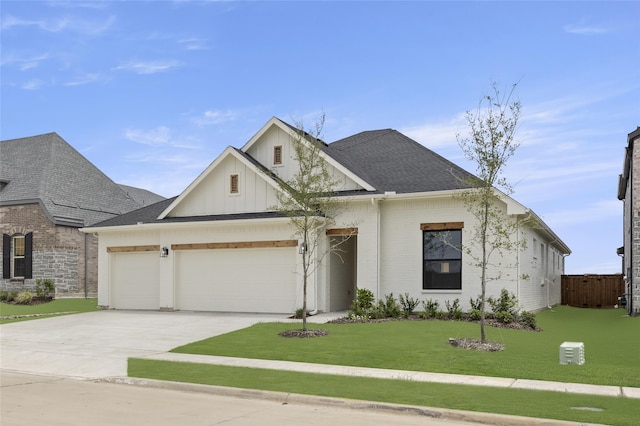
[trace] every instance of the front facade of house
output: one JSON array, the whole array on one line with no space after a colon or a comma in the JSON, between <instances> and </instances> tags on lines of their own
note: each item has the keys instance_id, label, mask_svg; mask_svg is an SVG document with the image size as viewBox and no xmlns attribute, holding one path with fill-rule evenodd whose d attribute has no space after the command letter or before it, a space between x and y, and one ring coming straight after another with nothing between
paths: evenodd
<instances>
[{"instance_id":1,"label":"front facade of house","mask_svg":"<svg viewBox=\"0 0 640 426\"><path fill-rule=\"evenodd\" d=\"M97 295L98 285L98 240L96 235L80 232L80 228L140 208L146 203L162 200L159 196L140 189L117 185L100 171L55 133L41 135L0 142L0 219L2 271L0 278L0 290L14 292L25 290L34 290L37 279L51 279L55 285L56 297L84 297Z\"/></svg>"},{"instance_id":2,"label":"front facade of house","mask_svg":"<svg viewBox=\"0 0 640 426\"><path fill-rule=\"evenodd\" d=\"M99 305L117 309L147 309L290 313L302 307L301 247L288 218L273 210L280 188L275 179L289 180L297 169L291 146L292 127L274 117L241 149L227 148L180 196L87 228L84 232L99 233ZM324 146L322 155L338 185L336 198L347 206L333 224L320 230L325 248L341 240L340 251L324 257L310 279L307 301L309 310L336 311L349 309L358 288L369 288L379 300L388 294L406 294L421 300L434 299L443 303L458 298L465 309L480 292L479 271L460 250L447 250L433 238L446 232L455 242L466 244L476 223L456 196L465 188L460 179L468 173L396 131L388 129L361 133ZM541 222L537 229L523 229L513 237L531 240L528 248L495 260L502 265L488 286L488 294L498 295L503 287L517 295L524 309L535 310L560 303L560 278L569 249ZM510 220L519 220L533 213L507 196L501 208Z\"/></svg>"},{"instance_id":3,"label":"front facade of house","mask_svg":"<svg viewBox=\"0 0 640 426\"><path fill-rule=\"evenodd\" d=\"M640 199L637 195L640 188L640 146L640 127L628 135L623 167L623 173L619 176L618 199L624 202L623 213L623 247L618 249L618 254L623 256L623 272L626 284L626 293L624 297L626 308L630 315L640 315Z\"/></svg>"}]
</instances>

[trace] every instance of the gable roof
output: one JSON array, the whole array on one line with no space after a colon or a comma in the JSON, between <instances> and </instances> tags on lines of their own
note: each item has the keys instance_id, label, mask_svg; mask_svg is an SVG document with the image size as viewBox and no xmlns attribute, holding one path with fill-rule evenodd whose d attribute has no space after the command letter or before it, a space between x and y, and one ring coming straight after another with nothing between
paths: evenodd
<instances>
[{"instance_id":1,"label":"gable roof","mask_svg":"<svg viewBox=\"0 0 640 426\"><path fill-rule=\"evenodd\" d=\"M151 204L154 204L165 199L166 198L145 189L130 186L122 184L118 184L124 192L141 206L147 206Z\"/></svg>"},{"instance_id":2,"label":"gable roof","mask_svg":"<svg viewBox=\"0 0 640 426\"><path fill-rule=\"evenodd\" d=\"M229 146L177 197L162 211L158 217L158 219L162 219L168 217L169 213L177 207L211 172L224 160L230 156L234 157L244 164L250 169L259 174L260 171L264 172L264 177L270 177L265 179L267 183L277 189L280 189L273 177L270 176L270 172L258 162L250 156L236 148Z\"/></svg>"},{"instance_id":3,"label":"gable roof","mask_svg":"<svg viewBox=\"0 0 640 426\"><path fill-rule=\"evenodd\" d=\"M415 193L470 188L463 180L473 175L460 167L392 128L382 130L366 131L337 141L330 144L326 147L325 152L366 181L373 185L377 193L392 191L399 193Z\"/></svg>"},{"instance_id":4,"label":"gable roof","mask_svg":"<svg viewBox=\"0 0 640 426\"><path fill-rule=\"evenodd\" d=\"M143 205L137 201L160 197L147 191L145 195L136 188L128 187L130 195L91 163L56 133L49 133L30 137L0 141L0 180L4 183L0 189L0 206L40 203L54 224L70 226L84 226L96 223L139 208Z\"/></svg>"}]
</instances>

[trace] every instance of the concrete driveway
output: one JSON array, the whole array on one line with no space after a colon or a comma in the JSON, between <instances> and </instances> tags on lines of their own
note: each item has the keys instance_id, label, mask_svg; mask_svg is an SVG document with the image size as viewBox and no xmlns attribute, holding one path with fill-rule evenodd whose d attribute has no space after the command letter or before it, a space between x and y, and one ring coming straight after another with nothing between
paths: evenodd
<instances>
[{"instance_id":1,"label":"concrete driveway","mask_svg":"<svg viewBox=\"0 0 640 426\"><path fill-rule=\"evenodd\" d=\"M285 315L180 312L118 311L100 311L12 323L0 325L0 368L7 371L66 377L92 379L127 375L127 358L144 356L166 352L177 346L243 328L259 322L287 320Z\"/></svg>"}]
</instances>

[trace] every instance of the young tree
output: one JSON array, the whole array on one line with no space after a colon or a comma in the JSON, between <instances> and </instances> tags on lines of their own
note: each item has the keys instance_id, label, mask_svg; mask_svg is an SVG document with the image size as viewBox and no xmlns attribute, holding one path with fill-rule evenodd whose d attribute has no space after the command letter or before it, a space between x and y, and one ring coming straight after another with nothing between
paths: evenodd
<instances>
[{"instance_id":1,"label":"young tree","mask_svg":"<svg viewBox=\"0 0 640 426\"><path fill-rule=\"evenodd\" d=\"M340 202L333 196L338 183L329 172L326 161L322 153L324 144L321 139L325 118L323 113L315 123L312 129L306 131L301 121L295 122L295 128L291 140L294 160L297 164L297 169L290 179L286 180L277 179L282 191L276 194L278 204L275 209L289 217L294 230L294 235L301 241L300 254L302 258L303 300L302 313L303 331L307 332L307 299L308 281L328 252L339 250L337 245L325 245L321 238L326 238L324 230L335 222L336 217L344 210L344 203Z\"/></svg>"},{"instance_id":2,"label":"young tree","mask_svg":"<svg viewBox=\"0 0 640 426\"><path fill-rule=\"evenodd\" d=\"M462 248L472 260L473 264L481 270L481 289L480 302L481 318L480 323L482 343L486 343L485 324L486 286L488 281L500 278L500 271L495 275L489 276L490 257L496 252L501 253L520 249L527 242L523 239L513 238L523 224L518 220L507 217L501 200L505 195L510 195L513 191L503 174L507 162L514 154L520 144L515 138L521 113L521 103L514 96L517 83L505 94L501 93L496 83L492 83L492 93L482 96L476 111L467 111L466 118L470 134L467 138L457 134L457 140L467 159L476 164L476 176L466 179L471 188L462 193L461 198L467 209L478 221L472 232L471 243Z\"/></svg>"}]
</instances>

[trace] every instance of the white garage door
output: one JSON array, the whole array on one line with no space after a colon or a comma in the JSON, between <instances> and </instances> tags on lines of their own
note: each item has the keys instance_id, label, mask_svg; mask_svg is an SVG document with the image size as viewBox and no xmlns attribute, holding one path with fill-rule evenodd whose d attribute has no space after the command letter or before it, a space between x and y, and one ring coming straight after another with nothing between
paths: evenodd
<instances>
[{"instance_id":1,"label":"white garage door","mask_svg":"<svg viewBox=\"0 0 640 426\"><path fill-rule=\"evenodd\" d=\"M159 253L155 252L121 253L112 254L111 263L111 307L118 309L148 309L155 310L159 309Z\"/></svg>"},{"instance_id":2,"label":"white garage door","mask_svg":"<svg viewBox=\"0 0 640 426\"><path fill-rule=\"evenodd\" d=\"M176 305L178 309L185 310L217 311L224 312L254 312L285 313L294 312L296 308L296 249L290 247L280 248L218 249L208 250L188 250L175 252L177 257L176 269Z\"/></svg>"}]
</instances>

